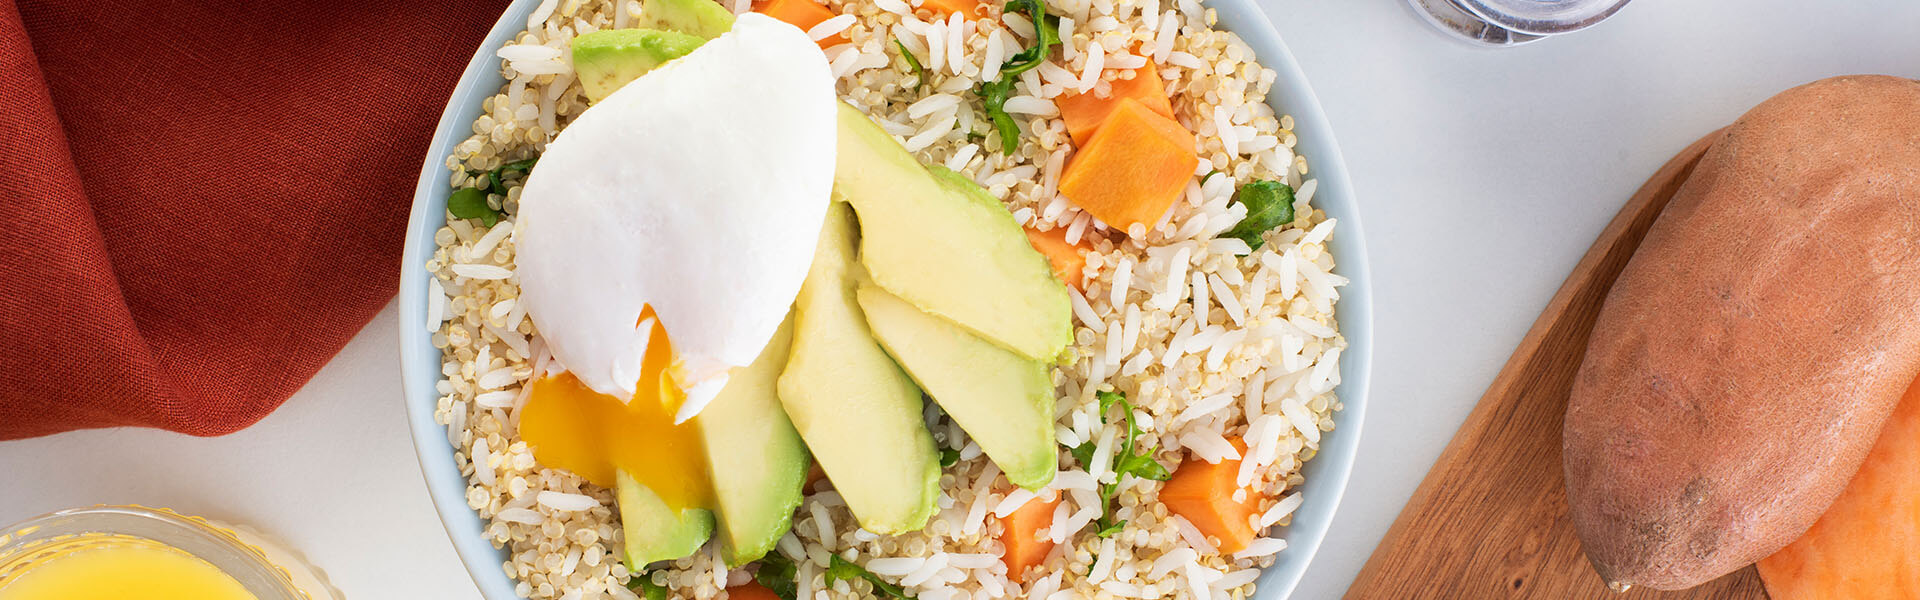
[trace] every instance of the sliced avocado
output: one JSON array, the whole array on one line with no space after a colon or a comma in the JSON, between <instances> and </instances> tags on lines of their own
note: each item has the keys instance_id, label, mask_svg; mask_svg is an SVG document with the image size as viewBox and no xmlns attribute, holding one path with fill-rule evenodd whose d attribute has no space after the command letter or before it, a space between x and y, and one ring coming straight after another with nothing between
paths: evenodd
<instances>
[{"instance_id":1,"label":"sliced avocado","mask_svg":"<svg viewBox=\"0 0 1920 600\"><path fill-rule=\"evenodd\" d=\"M704 43L704 38L680 32L645 29L618 29L592 32L576 37L572 42L572 61L584 91L591 102L599 102L627 83L636 79L662 64L690 53Z\"/></svg>"},{"instance_id":2,"label":"sliced avocado","mask_svg":"<svg viewBox=\"0 0 1920 600\"><path fill-rule=\"evenodd\" d=\"M877 340L911 376L1001 469L1012 483L1028 489L1039 489L1051 481L1058 467L1054 428L1054 390L1046 364L1016 354L977 337L950 322L925 313L876 285L861 285L856 297Z\"/></svg>"},{"instance_id":3,"label":"sliced avocado","mask_svg":"<svg viewBox=\"0 0 1920 600\"><path fill-rule=\"evenodd\" d=\"M693 421L702 439L716 500L722 555L729 567L737 567L764 556L791 527L791 517L802 498L802 489L811 462L805 445L781 406L777 391L777 380L787 364L792 339L793 317L789 315L755 361L733 374L723 389Z\"/></svg>"},{"instance_id":4,"label":"sliced avocado","mask_svg":"<svg viewBox=\"0 0 1920 600\"><path fill-rule=\"evenodd\" d=\"M713 0L644 0L636 25L641 28L669 30L697 36L703 39L711 39L719 36L730 30L735 19L733 14Z\"/></svg>"},{"instance_id":5,"label":"sliced avocado","mask_svg":"<svg viewBox=\"0 0 1920 600\"><path fill-rule=\"evenodd\" d=\"M951 321L979 336L1030 359L1053 362L1071 342L1070 306L1066 289L1052 273L1050 263L1031 246L1019 224L999 201L963 176L939 167L925 168L891 137L857 109L840 105L835 193L853 205L862 224L861 261L877 284L924 311Z\"/></svg>"},{"instance_id":6,"label":"sliced avocado","mask_svg":"<svg viewBox=\"0 0 1920 600\"><path fill-rule=\"evenodd\" d=\"M834 202L827 214L814 260L796 301L793 344L786 368L778 380L778 395L793 424L861 526L869 531L889 534L920 530L931 516L939 490L938 453L924 422L922 393L873 338L853 291L861 268L856 256L857 231L852 212L845 203Z\"/></svg>"},{"instance_id":7,"label":"sliced avocado","mask_svg":"<svg viewBox=\"0 0 1920 600\"><path fill-rule=\"evenodd\" d=\"M635 480L625 470L618 470L616 478L616 497L625 539L625 558L630 572L640 572L650 563L681 558L693 554L713 533L714 519L710 511L698 508L676 509L668 505L652 490Z\"/></svg>"}]
</instances>

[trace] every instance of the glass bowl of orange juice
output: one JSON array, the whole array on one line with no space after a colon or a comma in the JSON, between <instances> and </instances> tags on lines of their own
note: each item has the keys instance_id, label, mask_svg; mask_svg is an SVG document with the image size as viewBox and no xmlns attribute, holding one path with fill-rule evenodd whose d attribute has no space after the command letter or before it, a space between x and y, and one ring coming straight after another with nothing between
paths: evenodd
<instances>
[{"instance_id":1,"label":"glass bowl of orange juice","mask_svg":"<svg viewBox=\"0 0 1920 600\"><path fill-rule=\"evenodd\" d=\"M0 530L0 600L99 600L139 598L145 600L339 600L339 594L320 572L299 556L252 530L166 510L134 506L100 506L54 512Z\"/></svg>"}]
</instances>

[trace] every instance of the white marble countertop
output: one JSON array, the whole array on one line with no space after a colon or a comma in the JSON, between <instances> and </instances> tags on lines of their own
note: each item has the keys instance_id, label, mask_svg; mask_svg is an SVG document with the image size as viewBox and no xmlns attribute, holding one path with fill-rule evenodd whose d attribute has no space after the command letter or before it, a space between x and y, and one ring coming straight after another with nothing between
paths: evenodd
<instances>
[{"instance_id":1,"label":"white marble countertop","mask_svg":"<svg viewBox=\"0 0 1920 600\"><path fill-rule=\"evenodd\" d=\"M1329 538L1295 597L1335 598L1345 589L1433 461L1564 276L1625 198L1672 153L1780 89L1829 75L1870 72L1920 76L1920 4L1909 0L1670 0L1638 2L1596 29L1515 49L1481 50L1447 40L1418 20L1401 0L1262 0L1322 98L1344 150L1361 200L1374 266L1377 315L1374 392L1355 473ZM278 535L319 564L350 599L478 597L432 511L403 422L394 310L390 306L299 394L258 426L225 438L199 439L147 430L103 430L0 443L0 524L61 508L98 503L141 503L247 523Z\"/></svg>"}]
</instances>

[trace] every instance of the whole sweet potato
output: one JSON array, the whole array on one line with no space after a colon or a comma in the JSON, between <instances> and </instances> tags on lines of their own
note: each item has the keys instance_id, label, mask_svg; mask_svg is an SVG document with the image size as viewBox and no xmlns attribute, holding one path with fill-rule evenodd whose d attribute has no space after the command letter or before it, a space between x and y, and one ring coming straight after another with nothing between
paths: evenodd
<instances>
[{"instance_id":1,"label":"whole sweet potato","mask_svg":"<svg viewBox=\"0 0 1920 600\"><path fill-rule=\"evenodd\" d=\"M1573 523L1591 562L1609 585L1680 589L1711 580L1768 555L1798 537L1839 494L1869 449L1884 421L1920 368L1920 82L1891 77L1857 76L1823 80L1783 92L1746 113L1711 147L1652 228L1606 298L1570 397L1564 427L1564 464Z\"/></svg>"}]
</instances>

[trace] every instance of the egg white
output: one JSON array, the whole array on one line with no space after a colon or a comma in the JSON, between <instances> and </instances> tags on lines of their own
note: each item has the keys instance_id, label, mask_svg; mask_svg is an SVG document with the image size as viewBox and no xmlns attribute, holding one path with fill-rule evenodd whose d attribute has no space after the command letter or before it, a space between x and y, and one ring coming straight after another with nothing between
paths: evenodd
<instances>
[{"instance_id":1,"label":"egg white","mask_svg":"<svg viewBox=\"0 0 1920 600\"><path fill-rule=\"evenodd\" d=\"M819 47L799 28L758 14L744 14L730 32L628 84L578 116L546 149L523 188L515 238L521 299L555 359L593 390L623 399L633 397L650 329L639 324L642 307L651 304L675 350L674 377L688 397L675 418L682 422L698 413L724 386L730 370L750 364L783 321L805 277L830 198L836 147L834 79Z\"/></svg>"}]
</instances>

